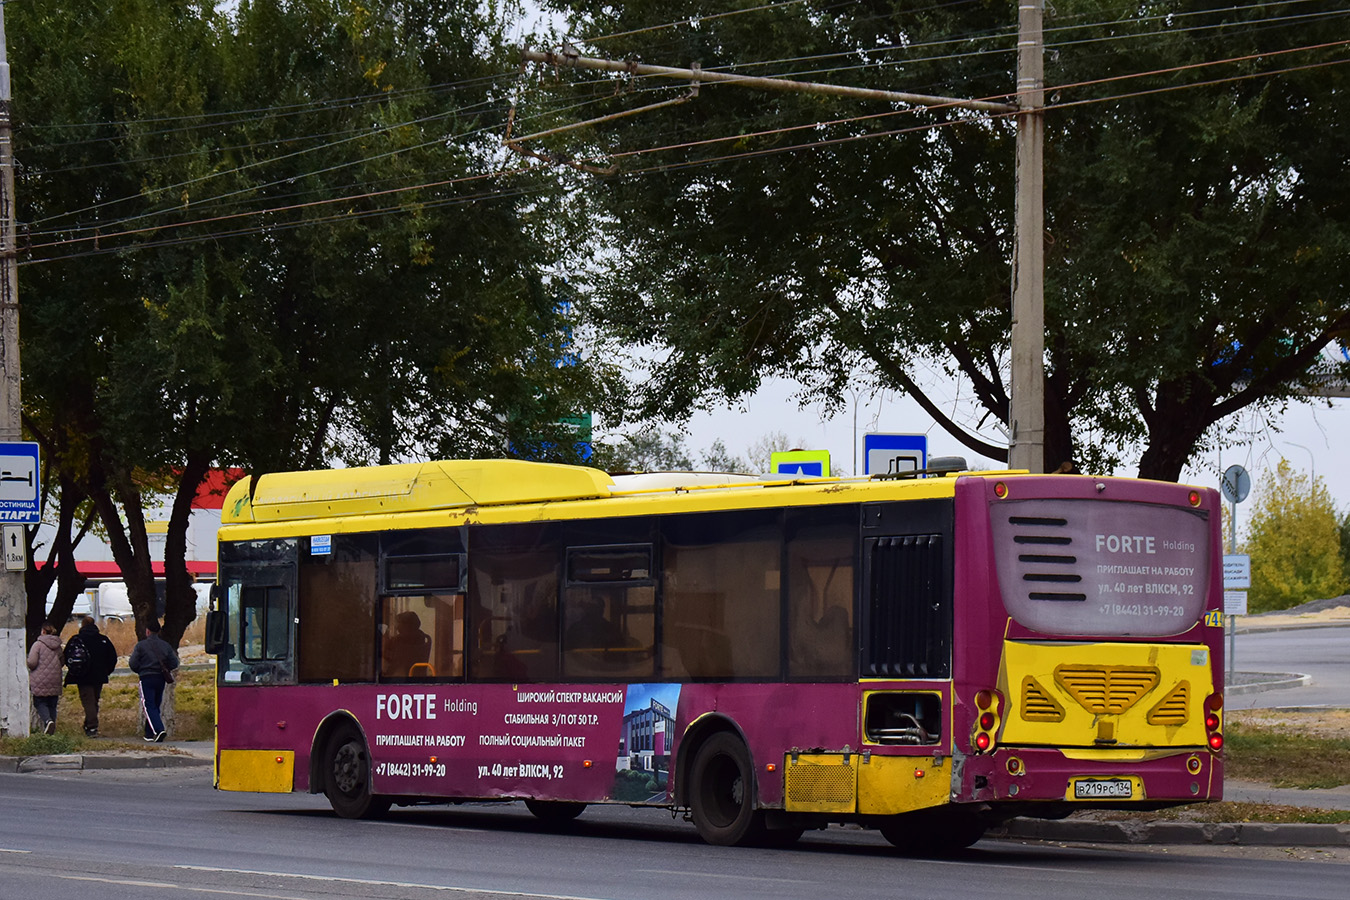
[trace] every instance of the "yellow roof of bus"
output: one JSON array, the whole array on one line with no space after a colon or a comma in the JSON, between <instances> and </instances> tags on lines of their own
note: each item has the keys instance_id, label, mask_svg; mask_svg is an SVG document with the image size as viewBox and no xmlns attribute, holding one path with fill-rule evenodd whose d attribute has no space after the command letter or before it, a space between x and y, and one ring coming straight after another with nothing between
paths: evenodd
<instances>
[{"instance_id":1,"label":"yellow roof of bus","mask_svg":"<svg viewBox=\"0 0 1350 900\"><path fill-rule=\"evenodd\" d=\"M317 529L340 532L451 525L473 522L520 522L720 509L802 505L953 496L955 478L883 480L765 476L761 479L693 473L663 473L659 476L613 477L595 468L514 460L462 460L268 474L258 478L255 489L248 477L233 485L222 508L223 539L307 534Z\"/></svg>"}]
</instances>

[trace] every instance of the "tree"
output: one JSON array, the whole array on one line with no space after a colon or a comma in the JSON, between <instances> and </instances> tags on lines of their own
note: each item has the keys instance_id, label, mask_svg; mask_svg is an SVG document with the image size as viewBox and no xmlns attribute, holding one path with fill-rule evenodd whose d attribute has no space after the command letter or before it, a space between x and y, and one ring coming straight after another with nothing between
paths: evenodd
<instances>
[{"instance_id":1,"label":"tree","mask_svg":"<svg viewBox=\"0 0 1350 900\"><path fill-rule=\"evenodd\" d=\"M18 192L33 254L21 271L25 378L30 424L97 510L141 623L153 613L154 585L144 506L151 493L172 498L165 548L166 638L175 644L196 608L184 560L190 502L210 466L242 465L251 473L443 455L502 455L512 443L562 441L570 413L609 405L616 378L585 358L558 365L569 339L568 289L555 272L568 244L566 222L536 214L555 182L526 172L507 185L495 172L497 139L483 134L478 116L501 100L506 26L493 9L458 2L345 4L330 0L252 0L225 12L205 0L129 1L116 4L77 2L55 11L38 5L12 14L17 105L23 178ZM59 441L75 437L88 452L60 454Z\"/></svg>"},{"instance_id":2,"label":"tree","mask_svg":"<svg viewBox=\"0 0 1350 900\"><path fill-rule=\"evenodd\" d=\"M1263 489L1255 504L1243 549L1251 558L1251 587L1248 597L1248 609L1253 613L1287 608L1312 600L1339 596L1347 585L1341 554L1339 526L1334 505L1324 483L1295 470L1283 459L1275 471L1262 478Z\"/></svg>"},{"instance_id":3,"label":"tree","mask_svg":"<svg viewBox=\"0 0 1350 900\"><path fill-rule=\"evenodd\" d=\"M1339 525L1340 554L1342 559L1343 575L1343 580L1346 585L1350 585L1350 510L1342 516Z\"/></svg>"},{"instance_id":4,"label":"tree","mask_svg":"<svg viewBox=\"0 0 1350 900\"><path fill-rule=\"evenodd\" d=\"M1113 470L1137 447L1141 476L1172 480L1231 412L1283 403L1324 368L1320 352L1350 327L1350 187L1341 175L1350 159L1350 122L1320 113L1346 93L1349 75L1336 62L1339 18L1312 14L1324 4L1278 3L1218 10L1196 0L1160 0L1103 14L1098 4L1069 0L1052 19L1047 125L1046 470L1072 460L1084 469ZM559 133L548 146L575 159L616 163L616 174L590 182L603 249L593 260L597 315L655 360L642 395L649 413L678 417L702 403L743 397L770 373L798 378L806 395L837 406L859 368L880 387L909 393L948 431L981 455L1005 460L1013 160L1011 123L949 108L918 114L850 101L705 85L684 105ZM1005 95L1014 83L1014 9L1006 4L801 3L728 11L722 3L552 1L570 13L569 31L582 53L835 81L863 86L978 97ZM685 86L563 70L537 74L538 111L548 112L561 91L590 118L684 92ZM964 420L930 398L919 374L926 366L959 380L973 401Z\"/></svg>"}]
</instances>

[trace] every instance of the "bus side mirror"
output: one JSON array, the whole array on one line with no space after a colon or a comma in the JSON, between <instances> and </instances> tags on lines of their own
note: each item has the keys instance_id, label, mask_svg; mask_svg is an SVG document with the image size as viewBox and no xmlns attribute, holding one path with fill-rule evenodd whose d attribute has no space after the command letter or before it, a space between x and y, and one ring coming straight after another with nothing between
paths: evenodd
<instances>
[{"instance_id":1,"label":"bus side mirror","mask_svg":"<svg viewBox=\"0 0 1350 900\"><path fill-rule=\"evenodd\" d=\"M213 655L218 654L227 647L228 637L228 623L225 610L212 610L207 613L205 631L205 652Z\"/></svg>"}]
</instances>

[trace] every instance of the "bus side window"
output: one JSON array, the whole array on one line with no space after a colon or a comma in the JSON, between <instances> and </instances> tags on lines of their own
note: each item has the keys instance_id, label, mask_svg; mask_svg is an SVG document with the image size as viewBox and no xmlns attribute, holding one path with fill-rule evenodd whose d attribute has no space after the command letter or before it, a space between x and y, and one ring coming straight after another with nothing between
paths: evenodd
<instances>
[{"instance_id":1,"label":"bus side window","mask_svg":"<svg viewBox=\"0 0 1350 900\"><path fill-rule=\"evenodd\" d=\"M463 674L464 594L434 595L390 596L383 599L381 625L381 680L441 681L462 679Z\"/></svg>"},{"instance_id":2,"label":"bus side window","mask_svg":"<svg viewBox=\"0 0 1350 900\"><path fill-rule=\"evenodd\" d=\"M856 530L857 513L855 508L813 511L811 518L795 517L797 527L787 541L787 589L789 641L788 670L791 677L837 679L857 677L854 662L854 626Z\"/></svg>"},{"instance_id":3,"label":"bus side window","mask_svg":"<svg viewBox=\"0 0 1350 900\"><path fill-rule=\"evenodd\" d=\"M662 597L662 677L679 680L686 678L726 680L778 677L780 670L782 532L776 511L751 511L671 517L663 524Z\"/></svg>"},{"instance_id":4,"label":"bus side window","mask_svg":"<svg viewBox=\"0 0 1350 900\"><path fill-rule=\"evenodd\" d=\"M654 673L655 609L655 585L652 567L652 544L569 548L566 559L566 588L564 592L563 672L564 678L631 679L650 679Z\"/></svg>"},{"instance_id":5,"label":"bus side window","mask_svg":"<svg viewBox=\"0 0 1350 900\"><path fill-rule=\"evenodd\" d=\"M471 550L469 587L470 627L474 636L469 648L472 678L492 681L550 681L558 678L558 598L559 568L557 556L548 548L522 541L512 548ZM512 528L506 536L511 538L518 529Z\"/></svg>"}]
</instances>

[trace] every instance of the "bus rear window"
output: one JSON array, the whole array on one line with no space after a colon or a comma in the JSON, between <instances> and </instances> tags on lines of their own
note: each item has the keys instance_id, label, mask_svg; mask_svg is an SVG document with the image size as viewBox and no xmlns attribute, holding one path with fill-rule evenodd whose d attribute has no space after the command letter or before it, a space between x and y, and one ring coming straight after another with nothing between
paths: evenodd
<instances>
[{"instance_id":1,"label":"bus rear window","mask_svg":"<svg viewBox=\"0 0 1350 900\"><path fill-rule=\"evenodd\" d=\"M1197 623L1208 595L1209 527L1205 512L1175 507L1084 499L1032 499L994 502L990 508L999 586L1009 614L1022 626L1047 634L1164 636L1182 633Z\"/></svg>"}]
</instances>

